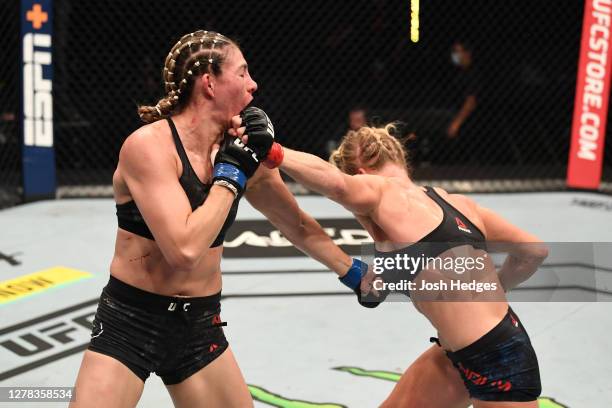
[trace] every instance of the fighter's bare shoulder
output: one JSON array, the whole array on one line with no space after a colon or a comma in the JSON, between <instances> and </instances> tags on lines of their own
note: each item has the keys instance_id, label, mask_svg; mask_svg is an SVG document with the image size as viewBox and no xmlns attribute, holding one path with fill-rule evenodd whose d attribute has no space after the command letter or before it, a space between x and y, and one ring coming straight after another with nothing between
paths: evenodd
<instances>
[{"instance_id":1,"label":"fighter's bare shoulder","mask_svg":"<svg viewBox=\"0 0 612 408\"><path fill-rule=\"evenodd\" d=\"M159 164L164 163L172 163L175 161L171 150L167 148L167 136L159 121L145 125L137 129L128 136L123 143L119 155L119 166L143 164L142 165L153 163Z\"/></svg>"},{"instance_id":2,"label":"fighter's bare shoulder","mask_svg":"<svg viewBox=\"0 0 612 408\"><path fill-rule=\"evenodd\" d=\"M476 211L477 209L477 203L471 198L463 194L449 193L441 187L433 187L436 192L443 198L448 201L452 204L459 204L462 208L463 206L467 207L471 210Z\"/></svg>"}]
</instances>

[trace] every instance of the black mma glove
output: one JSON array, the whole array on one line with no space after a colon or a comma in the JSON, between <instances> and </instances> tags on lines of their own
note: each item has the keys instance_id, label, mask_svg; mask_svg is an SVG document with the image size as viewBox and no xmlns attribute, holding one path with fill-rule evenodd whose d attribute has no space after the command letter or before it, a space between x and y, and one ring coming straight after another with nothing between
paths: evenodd
<instances>
[{"instance_id":1,"label":"black mma glove","mask_svg":"<svg viewBox=\"0 0 612 408\"><path fill-rule=\"evenodd\" d=\"M241 125L246 128L245 132L248 136L248 141L247 145L255 151L260 161L265 161L274 142L274 128L272 123L266 113L259 108L251 106L243 110L240 114L242 121Z\"/></svg>"},{"instance_id":2,"label":"black mma glove","mask_svg":"<svg viewBox=\"0 0 612 408\"><path fill-rule=\"evenodd\" d=\"M255 172L259 166L260 162L255 152L247 146L238 138L226 136L215 158L213 174L213 184L220 184L232 190L237 197L244 191L247 181ZM237 190L232 189L227 183L234 187Z\"/></svg>"}]
</instances>

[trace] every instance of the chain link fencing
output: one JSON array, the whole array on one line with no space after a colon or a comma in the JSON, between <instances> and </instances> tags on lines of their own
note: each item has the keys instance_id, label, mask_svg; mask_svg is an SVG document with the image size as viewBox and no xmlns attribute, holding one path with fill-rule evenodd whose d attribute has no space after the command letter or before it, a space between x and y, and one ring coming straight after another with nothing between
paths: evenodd
<instances>
[{"instance_id":1,"label":"chain link fencing","mask_svg":"<svg viewBox=\"0 0 612 408\"><path fill-rule=\"evenodd\" d=\"M415 134L408 142L417 181L437 182L454 191L563 190L567 165L584 1L572 0L559 5L545 0L518 0L511 2L422 0L420 6L420 42L410 42L410 2L402 0L360 0L330 3L319 0L289 3L273 0L264 2L183 0L174 2L155 0L109 0L103 3L54 0L54 109L57 173L60 195L108 195L121 144L140 124L135 108L140 104L155 104L163 92L161 70L167 52L182 34L201 29L218 31L239 41L259 88L252 103L267 110L275 125L280 143L325 157L346 131L350 109L364 107L369 122L377 124L401 120L401 135ZM472 60L469 70L453 65L451 52L457 40ZM612 149L608 136L603 180L612 182ZM475 109L462 121L458 116L469 95L475 97ZM3 165L16 166L18 156L2 148ZM11 71L2 76L3 84L12 84ZM7 14L2 5L2 21L14 21ZM3 33L14 29L3 24Z\"/></svg>"}]
</instances>

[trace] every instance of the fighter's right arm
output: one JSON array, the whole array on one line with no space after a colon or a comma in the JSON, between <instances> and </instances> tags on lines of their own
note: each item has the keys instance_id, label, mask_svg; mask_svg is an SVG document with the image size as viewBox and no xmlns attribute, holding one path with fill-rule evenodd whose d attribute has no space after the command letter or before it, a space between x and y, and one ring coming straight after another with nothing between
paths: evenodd
<instances>
[{"instance_id":1,"label":"fighter's right arm","mask_svg":"<svg viewBox=\"0 0 612 408\"><path fill-rule=\"evenodd\" d=\"M378 207L382 193L383 178L375 175L349 175L342 172L336 167L314 155L282 147L279 143L275 143L274 128L267 114L261 109L254 107L250 107L241 112L240 117L233 117L230 133L235 136L239 136L248 146L254 149L258 156L265 160L265 165L270 168L278 167L300 184L323 195L340 204L355 214L367 215Z\"/></svg>"},{"instance_id":2,"label":"fighter's right arm","mask_svg":"<svg viewBox=\"0 0 612 408\"><path fill-rule=\"evenodd\" d=\"M192 212L188 199L178 180L178 175L176 159L171 153L161 148L157 138L160 137L144 128L131 135L125 142L120 152L119 166L127 184L128 188L165 259L176 270L191 270L197 265L218 234L226 218L234 199L234 194L227 188L220 186L213 186L204 204Z\"/></svg>"},{"instance_id":3,"label":"fighter's right arm","mask_svg":"<svg viewBox=\"0 0 612 408\"><path fill-rule=\"evenodd\" d=\"M280 166L281 170L286 173L299 183L312 190L324 195L342 205L350 211L356 214L368 215L378 207L382 194L384 179L378 176L365 174L355 175L345 174L336 167L314 155L294 150L284 148L284 158Z\"/></svg>"}]
</instances>

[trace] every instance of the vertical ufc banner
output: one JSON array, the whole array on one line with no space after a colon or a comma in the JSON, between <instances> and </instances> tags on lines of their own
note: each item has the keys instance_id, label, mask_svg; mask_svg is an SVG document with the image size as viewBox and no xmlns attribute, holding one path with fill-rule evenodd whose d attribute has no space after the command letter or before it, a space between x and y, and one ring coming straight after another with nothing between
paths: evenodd
<instances>
[{"instance_id":1,"label":"vertical ufc banner","mask_svg":"<svg viewBox=\"0 0 612 408\"><path fill-rule=\"evenodd\" d=\"M52 0L21 0L21 48L22 116L22 154L23 192L25 201L54 197L56 185L53 122L53 107L52 84L53 77L52 54Z\"/></svg>"},{"instance_id":2,"label":"vertical ufc banner","mask_svg":"<svg viewBox=\"0 0 612 408\"><path fill-rule=\"evenodd\" d=\"M596 189L600 186L606 131L606 123L609 97L611 52L610 48L611 36L610 38L612 0L585 0L585 4L575 102L572 126L571 143L566 184L571 187L590 189Z\"/></svg>"}]
</instances>

